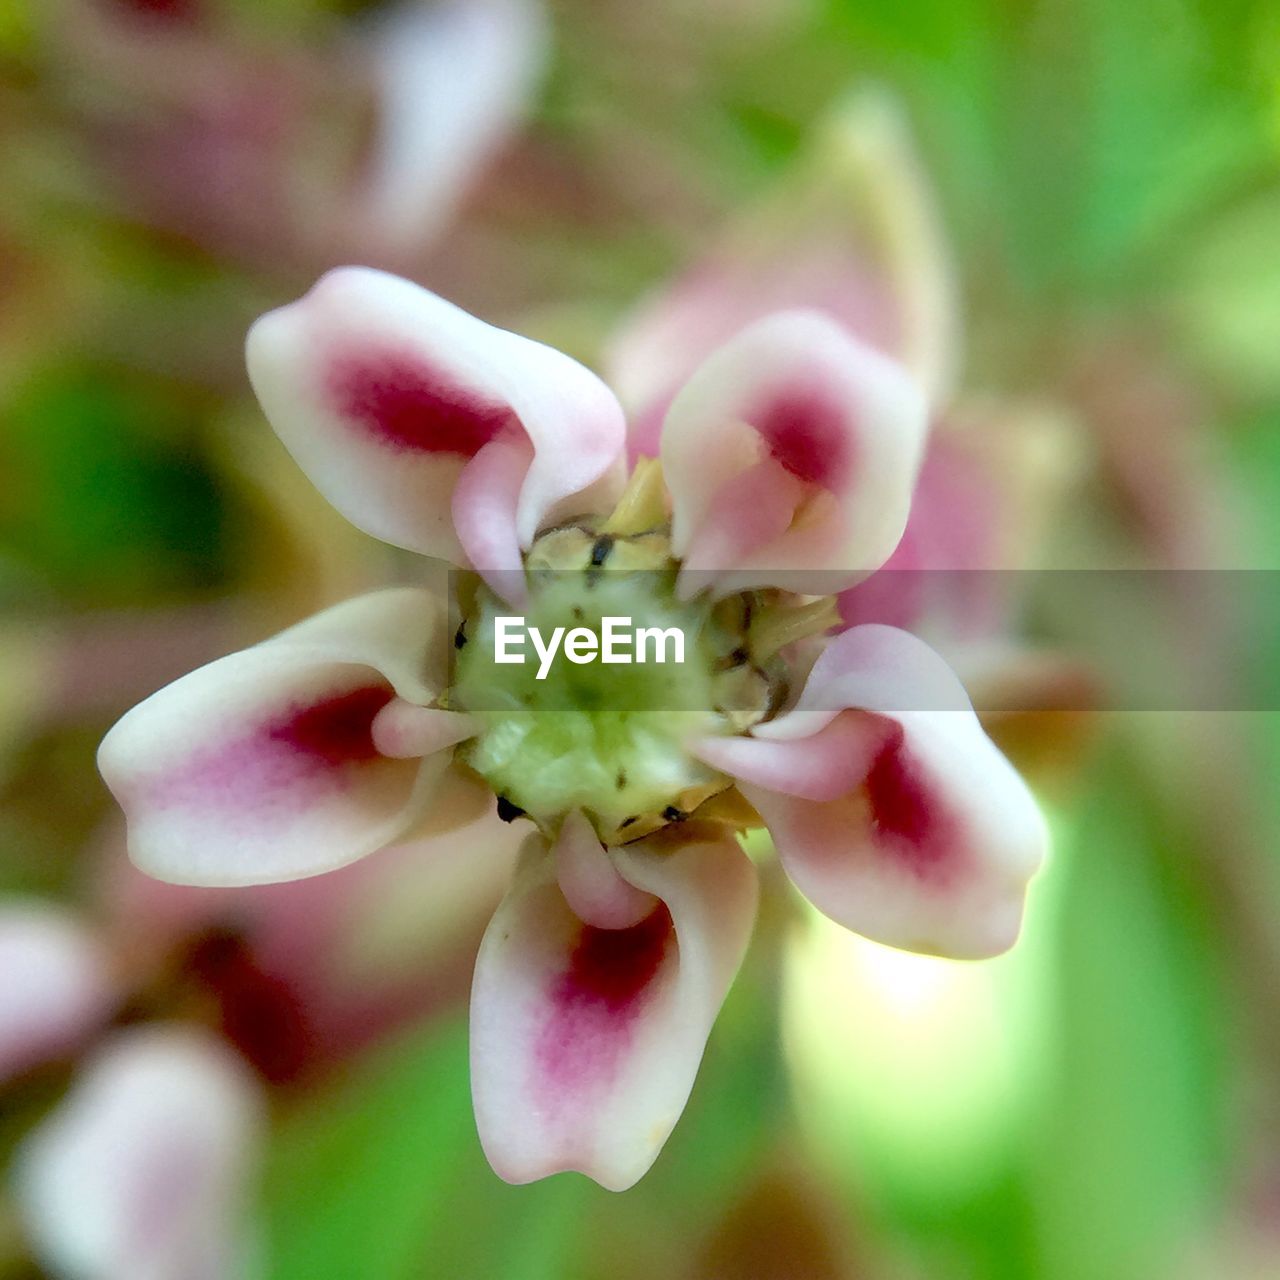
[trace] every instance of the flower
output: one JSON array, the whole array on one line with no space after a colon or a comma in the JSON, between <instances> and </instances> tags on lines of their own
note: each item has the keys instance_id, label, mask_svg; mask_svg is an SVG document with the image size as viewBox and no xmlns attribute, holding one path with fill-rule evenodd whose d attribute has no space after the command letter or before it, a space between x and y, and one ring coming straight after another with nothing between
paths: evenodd
<instances>
[{"instance_id":1,"label":"flower","mask_svg":"<svg viewBox=\"0 0 1280 1280\"><path fill-rule=\"evenodd\" d=\"M208 1031L168 1022L124 1026L94 1046L95 1038L128 1000L127 974L105 938L70 912L49 904L13 901L0 906L0 967L7 976L0 1005L0 1088L17 1085L21 1105L23 1082L89 1050L75 1071L70 1091L25 1134L8 1171L20 1225L30 1247L51 1274L137 1280L198 1276L227 1280L249 1272L245 1198L258 1148L263 1102L260 1087L240 1057ZM41 1100L44 1088L27 1091L27 1102Z\"/></svg>"},{"instance_id":2,"label":"flower","mask_svg":"<svg viewBox=\"0 0 1280 1280\"><path fill-rule=\"evenodd\" d=\"M326 872L404 838L431 809L446 824L453 790L479 774L495 790L499 817L532 822L512 885L481 943L472 993L472 1087L481 1139L494 1169L513 1182L576 1168L612 1190L630 1187L654 1161L686 1101L713 1021L749 941L757 879L736 833L765 824L794 883L834 920L889 944L972 958L1005 950L1017 937L1025 885L1043 857L1046 829L1028 789L983 732L959 682L923 641L886 625L840 627L835 595L877 569L901 538L925 441L925 398L903 368L814 311L772 313L730 338L693 372L664 415L659 456L627 472L624 411L597 376L558 351L483 323L415 284L354 266L329 273L305 297L258 320L248 336L249 377L275 430L324 495L366 533L457 566L421 587L399 587L356 598L176 681L127 714L103 740L99 767L127 814L132 858L155 877L194 884L253 884ZM540 624L594 626L613 613L686 631L690 653L680 669L562 667L549 679L494 661L494 619L518 611Z\"/></svg>"},{"instance_id":3,"label":"flower","mask_svg":"<svg viewBox=\"0 0 1280 1280\"><path fill-rule=\"evenodd\" d=\"M66 1100L27 1138L17 1154L14 1178L16 1202L37 1256L54 1275L103 1277L109 1280L168 1280L178 1276L236 1280L253 1272L252 1243L245 1237L246 1193L262 1120L261 1100L244 1065L212 1036L191 1029L159 1025L120 1033L96 1054Z\"/></svg>"},{"instance_id":4,"label":"flower","mask_svg":"<svg viewBox=\"0 0 1280 1280\"><path fill-rule=\"evenodd\" d=\"M231 14L211 15L201 3L116 3L74 0L52 25L62 59L96 87L94 112L80 122L89 150L101 160L94 200L104 183L128 215L219 254L274 273L291 266L307 273L343 260L352 244L386 264L415 263L435 243L526 114L545 65L549 41L546 16L537 0L408 0L359 21L319 27L329 38L265 46ZM72 101L68 114L76 121L82 107Z\"/></svg>"},{"instance_id":5,"label":"flower","mask_svg":"<svg viewBox=\"0 0 1280 1280\"><path fill-rule=\"evenodd\" d=\"M629 437L633 453L657 455L664 412L687 377L713 350L747 325L781 309L817 309L855 338L898 360L919 380L929 399L932 423L906 529L878 574L840 594L844 622L884 621L924 633L970 673L981 641L1004 640L1013 607L1011 586L1042 544L1045 519L1058 505L1075 466L1075 427L1064 408L1035 399L1001 399L957 393L962 363L955 271L934 196L901 105L888 90L872 86L850 92L821 117L796 162L768 192L728 221L695 266L660 286L625 317L607 343L606 368L635 425Z\"/></svg>"},{"instance_id":6,"label":"flower","mask_svg":"<svg viewBox=\"0 0 1280 1280\"><path fill-rule=\"evenodd\" d=\"M0 993L0 1086L42 1062L73 1050L111 1015L115 994L109 963L101 942L70 915L49 905L10 899L0 909L0 971L7 975Z\"/></svg>"}]
</instances>

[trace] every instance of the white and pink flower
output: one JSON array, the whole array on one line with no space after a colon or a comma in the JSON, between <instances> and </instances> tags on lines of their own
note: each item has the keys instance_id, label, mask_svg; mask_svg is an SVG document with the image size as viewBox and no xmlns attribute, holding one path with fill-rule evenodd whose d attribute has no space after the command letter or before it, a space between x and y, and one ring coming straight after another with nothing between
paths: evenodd
<instances>
[{"instance_id":1,"label":"white and pink flower","mask_svg":"<svg viewBox=\"0 0 1280 1280\"><path fill-rule=\"evenodd\" d=\"M257 1271L247 1205L264 1117L261 1094L250 1072L234 1053L210 1034L177 1025L157 1024L122 1032L98 1050L60 1105L29 1135L18 1152L13 1177L15 1199L34 1253L52 1275L110 1280L243 1280Z\"/></svg>"},{"instance_id":2,"label":"white and pink flower","mask_svg":"<svg viewBox=\"0 0 1280 1280\"><path fill-rule=\"evenodd\" d=\"M515 1182L576 1168L613 1190L631 1186L653 1162L686 1102L712 1024L748 943L756 905L756 875L736 833L765 823L795 884L833 919L890 944L964 957L994 955L1016 939L1026 884L1044 855L1046 829L1031 794L983 732L959 681L922 641L889 626L840 627L836 598L891 555L905 526L926 440L926 399L904 367L813 310L770 313L728 339L692 372L663 415L658 464L642 460L627 477L627 423L615 395L589 370L549 347L488 325L405 280L354 266L330 273L303 299L261 318L248 337L249 374L267 415L297 461L336 507L369 534L454 565L422 587L399 587L358 598L179 680L128 713L102 743L100 769L128 815L132 858L151 875L188 884L257 884L326 872L409 837L430 812L447 825L453 788L489 781L502 817L533 822L514 881L481 946L472 997L472 1081L481 1140L497 1172ZM695 619L693 654L675 685L634 674L532 684L492 665L482 642L495 610L569 619L622 604L643 615Z\"/></svg>"},{"instance_id":3,"label":"white and pink flower","mask_svg":"<svg viewBox=\"0 0 1280 1280\"><path fill-rule=\"evenodd\" d=\"M665 413L685 380L714 350L748 325L784 309L815 309L849 335L902 363L919 382L929 401L931 425L905 531L876 575L840 594L841 615L847 625L875 621L922 631L974 680L1004 683L1006 674L991 669L1026 657L1009 651L1008 637L1019 570L1034 564L1046 523L1077 467L1078 439L1064 408L1039 399L980 396L963 388L957 278L933 193L903 110L890 92L870 86L848 94L820 119L799 156L775 185L718 229L694 266L656 288L626 315L606 343L606 369L632 420L631 453L657 456Z\"/></svg>"},{"instance_id":4,"label":"white and pink flower","mask_svg":"<svg viewBox=\"0 0 1280 1280\"><path fill-rule=\"evenodd\" d=\"M538 0L404 0L358 20L319 27L329 38L290 48L271 47L231 14L197 0L68 0L51 14L64 61L95 85L94 112L84 120L90 151L129 212L212 250L272 271L292 265L307 272L343 260L357 243L368 258L404 268L434 246L527 114L545 68L550 40L547 16Z\"/></svg>"},{"instance_id":5,"label":"white and pink flower","mask_svg":"<svg viewBox=\"0 0 1280 1280\"><path fill-rule=\"evenodd\" d=\"M111 1015L119 998L108 949L99 937L69 912L51 904L11 899L0 908L0 1008L0 1085L47 1061L73 1054Z\"/></svg>"},{"instance_id":6,"label":"white and pink flower","mask_svg":"<svg viewBox=\"0 0 1280 1280\"><path fill-rule=\"evenodd\" d=\"M0 1086L76 1059L70 1090L25 1136L6 1175L24 1240L51 1275L112 1280L240 1280L250 1274L249 1198L264 1119L262 1088L240 1056L210 1032L173 1023L119 1026L102 1035L129 997L127 975L104 935L67 910L35 901L8 903L0 914Z\"/></svg>"}]
</instances>

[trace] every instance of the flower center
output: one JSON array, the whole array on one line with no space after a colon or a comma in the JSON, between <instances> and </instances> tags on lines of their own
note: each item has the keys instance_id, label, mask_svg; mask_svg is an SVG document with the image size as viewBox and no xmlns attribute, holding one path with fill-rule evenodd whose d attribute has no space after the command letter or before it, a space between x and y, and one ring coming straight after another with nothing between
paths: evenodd
<instances>
[{"instance_id":1,"label":"flower center","mask_svg":"<svg viewBox=\"0 0 1280 1280\"><path fill-rule=\"evenodd\" d=\"M674 593L678 564L672 559L665 527L629 534L611 534L589 521L548 531L538 538L524 560L530 600L521 616L480 583L464 605L449 704L478 718L485 728L461 749L461 757L494 787L504 817L527 815L549 832L574 808L584 811L606 843L626 843L686 817L730 785L730 779L690 756L683 745L692 737L740 732L774 712L785 688L781 660L757 662L748 649L748 629L760 596L750 592L714 603L704 595L682 602Z\"/></svg>"}]
</instances>

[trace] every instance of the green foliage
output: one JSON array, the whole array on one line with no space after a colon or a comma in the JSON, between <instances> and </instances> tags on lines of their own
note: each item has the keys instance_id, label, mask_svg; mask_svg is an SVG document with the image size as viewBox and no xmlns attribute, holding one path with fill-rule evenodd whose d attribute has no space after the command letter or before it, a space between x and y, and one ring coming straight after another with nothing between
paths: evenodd
<instances>
[{"instance_id":1,"label":"green foliage","mask_svg":"<svg viewBox=\"0 0 1280 1280\"><path fill-rule=\"evenodd\" d=\"M919 100L929 134L940 140L973 234L984 236L999 227L1022 287L1035 292L1078 286L1108 297L1150 275L1193 223L1262 172L1270 159L1264 78L1254 62L1253 43L1263 10L1242 4L1220 9L1186 0L1143 0L1121 5L1102 0L1048 0L1010 5L976 0L955 4L832 1L832 15L851 40L873 50Z\"/></svg>"},{"instance_id":2,"label":"green foliage","mask_svg":"<svg viewBox=\"0 0 1280 1280\"><path fill-rule=\"evenodd\" d=\"M525 1188L508 1187L491 1174L479 1148L470 1109L466 1032L463 1023L454 1020L420 1033L358 1067L319 1096L306 1099L284 1123L273 1144L266 1199L271 1280L337 1280L366 1275L385 1280L416 1280L425 1275L487 1276L499 1280L560 1280L588 1185L580 1178L560 1178Z\"/></svg>"},{"instance_id":3,"label":"green foliage","mask_svg":"<svg viewBox=\"0 0 1280 1280\"><path fill-rule=\"evenodd\" d=\"M1271 188L1225 212L1188 246L1166 278L1162 292L1189 353L1196 363L1227 391L1273 401L1280 397L1280 256L1280 191ZM1265 474L1273 486L1277 476L1274 466ZM1270 546L1280 551L1280 540L1272 539Z\"/></svg>"},{"instance_id":4,"label":"green foliage","mask_svg":"<svg viewBox=\"0 0 1280 1280\"><path fill-rule=\"evenodd\" d=\"M0 0L0 57L6 58L24 55L28 52L34 36L35 22L29 0Z\"/></svg>"},{"instance_id":5,"label":"green foliage","mask_svg":"<svg viewBox=\"0 0 1280 1280\"><path fill-rule=\"evenodd\" d=\"M1006 139L1019 215L1016 224L1028 277L1058 269L1096 289L1106 290L1117 275L1124 284L1147 254L1167 245L1167 239L1256 170L1265 142L1256 98L1238 66L1222 66L1205 38L1204 21L1185 0L1146 0L1132 5L1061 1L1040 6L1025 32L1024 56L1009 69L1012 105L1028 108L1009 112Z\"/></svg>"},{"instance_id":6,"label":"green foliage","mask_svg":"<svg viewBox=\"0 0 1280 1280\"><path fill-rule=\"evenodd\" d=\"M1118 750L1105 760L1056 853L1063 863L1057 927L1056 994L1049 1006L1055 1044L1043 1115L1031 1148L1029 1183L1040 1258L1036 1280L1131 1280L1134 1276L1170 1274L1220 1211L1231 1126L1227 1049L1234 1031L1213 910L1186 836L1164 821L1135 761Z\"/></svg>"},{"instance_id":7,"label":"green foliage","mask_svg":"<svg viewBox=\"0 0 1280 1280\"><path fill-rule=\"evenodd\" d=\"M0 497L0 544L29 571L81 605L116 605L166 595L185 595L216 584L222 576L223 514L217 485L190 432L195 408L190 399L125 375L89 366L54 366L31 378L4 407L5 427L0 449L5 475Z\"/></svg>"}]
</instances>

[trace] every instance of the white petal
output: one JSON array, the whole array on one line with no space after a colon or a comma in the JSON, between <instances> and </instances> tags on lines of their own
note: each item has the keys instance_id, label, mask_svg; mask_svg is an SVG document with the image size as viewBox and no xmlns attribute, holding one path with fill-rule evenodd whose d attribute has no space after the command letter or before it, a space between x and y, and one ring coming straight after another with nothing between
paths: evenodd
<instances>
[{"instance_id":1,"label":"white petal","mask_svg":"<svg viewBox=\"0 0 1280 1280\"><path fill-rule=\"evenodd\" d=\"M19 1209L38 1256L50 1272L70 1280L240 1280L244 1275L245 1200L263 1117L257 1086L239 1060L213 1038L184 1028L160 1026L124 1032L95 1058L70 1095L26 1141L16 1161L15 1192Z\"/></svg>"},{"instance_id":2,"label":"white petal","mask_svg":"<svg viewBox=\"0 0 1280 1280\"><path fill-rule=\"evenodd\" d=\"M258 319L246 343L250 380L269 419L291 453L331 503L363 530L393 544L481 569L518 570L517 547L527 547L547 514L576 495L603 503L620 482L626 427L617 400L598 378L571 358L549 347L487 324L407 280L367 268L347 267L328 272L304 298ZM500 516L509 536L475 540L461 519L455 531L451 504L461 475L494 444L516 442L530 449L518 486L512 486Z\"/></svg>"},{"instance_id":3,"label":"white petal","mask_svg":"<svg viewBox=\"0 0 1280 1280\"><path fill-rule=\"evenodd\" d=\"M379 126L358 208L360 219L376 242L400 253L422 248L452 218L472 183L522 117L547 56L546 16L535 0L445 0L432 4L408 3L388 14L369 35L379 100Z\"/></svg>"},{"instance_id":4,"label":"white petal","mask_svg":"<svg viewBox=\"0 0 1280 1280\"><path fill-rule=\"evenodd\" d=\"M379 714L400 699L415 704L428 703L443 686L447 646L444 605L430 593L404 587L347 601L249 650L223 658L167 686L128 713L108 734L99 752L100 770L128 816L130 854L142 869L162 879L188 884L229 885L292 879L337 867L383 847L405 833L428 801L433 782L448 763L450 746L474 730L469 718L437 710L430 735L419 744L439 748L424 760L381 755L373 732Z\"/></svg>"},{"instance_id":5,"label":"white petal","mask_svg":"<svg viewBox=\"0 0 1280 1280\"><path fill-rule=\"evenodd\" d=\"M710 1029L746 948L755 914L756 879L750 862L731 838L659 852L643 842L610 851L616 871L633 887L658 899L658 907L632 928L609 930L585 925L570 909L556 881L556 862L534 836L512 890L494 917L480 950L472 996L472 1078L478 1128L489 1161L504 1179L520 1184L566 1169L580 1170L608 1189L623 1190L639 1179L656 1158L688 1099Z\"/></svg>"},{"instance_id":6,"label":"white petal","mask_svg":"<svg viewBox=\"0 0 1280 1280\"><path fill-rule=\"evenodd\" d=\"M892 628L867 624L837 636L815 666L795 711L757 728L751 738L703 740L696 748L702 758L731 774L768 825L784 866L799 889L826 915L869 938L907 949L971 959L999 953L1014 944L1019 931L1027 883L1044 859L1048 841L1046 825L1026 784L983 731L958 682L940 658L918 639Z\"/></svg>"},{"instance_id":7,"label":"white petal","mask_svg":"<svg viewBox=\"0 0 1280 1280\"><path fill-rule=\"evenodd\" d=\"M756 323L711 356L676 397L662 429L662 464L673 501L672 549L684 562L681 587L687 594L708 585L721 594L763 584L804 593L825 594L852 584L885 562L905 528L927 424L922 394L902 368L886 357L849 337L831 321L813 312L785 312Z\"/></svg>"},{"instance_id":8,"label":"white petal","mask_svg":"<svg viewBox=\"0 0 1280 1280\"><path fill-rule=\"evenodd\" d=\"M75 1048L108 1016L117 998L109 958L96 936L69 913L51 905L9 901L0 911L0 1038L0 1083L42 1062Z\"/></svg>"}]
</instances>

